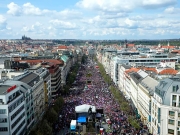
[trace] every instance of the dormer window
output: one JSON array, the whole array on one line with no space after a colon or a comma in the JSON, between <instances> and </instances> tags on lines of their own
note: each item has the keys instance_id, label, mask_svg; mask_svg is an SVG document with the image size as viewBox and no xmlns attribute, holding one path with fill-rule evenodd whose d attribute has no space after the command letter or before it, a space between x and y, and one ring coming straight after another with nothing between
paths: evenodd
<instances>
[{"instance_id":1,"label":"dormer window","mask_svg":"<svg viewBox=\"0 0 180 135\"><path fill-rule=\"evenodd\" d=\"M173 86L172 90L173 92L177 92L179 88L179 86L177 85L175 86Z\"/></svg>"}]
</instances>

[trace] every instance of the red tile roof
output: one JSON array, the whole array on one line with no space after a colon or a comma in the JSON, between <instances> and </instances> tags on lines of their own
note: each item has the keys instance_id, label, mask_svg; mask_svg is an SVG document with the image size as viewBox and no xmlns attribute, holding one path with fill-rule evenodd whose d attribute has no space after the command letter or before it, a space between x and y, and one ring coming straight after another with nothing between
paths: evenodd
<instances>
[{"instance_id":1,"label":"red tile roof","mask_svg":"<svg viewBox=\"0 0 180 135\"><path fill-rule=\"evenodd\" d=\"M172 53L180 53L180 50L174 50L172 51L170 52Z\"/></svg>"},{"instance_id":2,"label":"red tile roof","mask_svg":"<svg viewBox=\"0 0 180 135\"><path fill-rule=\"evenodd\" d=\"M156 68L148 67L143 67L142 70L149 71L151 71L157 73L157 72Z\"/></svg>"},{"instance_id":3,"label":"red tile roof","mask_svg":"<svg viewBox=\"0 0 180 135\"><path fill-rule=\"evenodd\" d=\"M68 47L64 45L61 45L60 47L59 45L57 49L68 49Z\"/></svg>"},{"instance_id":4,"label":"red tile roof","mask_svg":"<svg viewBox=\"0 0 180 135\"><path fill-rule=\"evenodd\" d=\"M135 47L135 44L126 44L127 47Z\"/></svg>"},{"instance_id":5,"label":"red tile roof","mask_svg":"<svg viewBox=\"0 0 180 135\"><path fill-rule=\"evenodd\" d=\"M135 68L134 67L130 69L125 71L127 73L133 72L137 72L141 69Z\"/></svg>"},{"instance_id":6,"label":"red tile roof","mask_svg":"<svg viewBox=\"0 0 180 135\"><path fill-rule=\"evenodd\" d=\"M174 46L161 46L161 48L168 49L174 49L176 47Z\"/></svg>"},{"instance_id":7,"label":"red tile roof","mask_svg":"<svg viewBox=\"0 0 180 135\"><path fill-rule=\"evenodd\" d=\"M161 75L175 75L179 72L178 71L170 68L169 69L165 69L158 73Z\"/></svg>"}]
</instances>

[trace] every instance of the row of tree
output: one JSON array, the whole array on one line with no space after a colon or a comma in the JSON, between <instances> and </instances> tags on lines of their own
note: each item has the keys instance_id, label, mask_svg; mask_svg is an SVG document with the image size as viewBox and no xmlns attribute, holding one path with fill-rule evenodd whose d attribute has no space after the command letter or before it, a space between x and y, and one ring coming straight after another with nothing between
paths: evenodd
<instances>
[{"instance_id":1,"label":"row of tree","mask_svg":"<svg viewBox=\"0 0 180 135\"><path fill-rule=\"evenodd\" d=\"M116 100L120 105L120 110L121 110L127 114L128 116L128 121L131 125L137 129L140 129L140 126L138 120L137 121L136 116L132 115L135 113L133 113L130 105L126 100L123 94L114 86L112 84L110 76L107 74L106 73L106 72L102 64L98 62L96 58L95 59L95 60L97 63L99 67L99 70L106 84L107 82L109 86L109 88L110 90Z\"/></svg>"},{"instance_id":2,"label":"row of tree","mask_svg":"<svg viewBox=\"0 0 180 135\"><path fill-rule=\"evenodd\" d=\"M64 94L68 94L69 92L69 90L74 82L76 78L78 72L79 66L79 65L77 62L71 69L67 76L67 77L66 81L67 79L66 84L63 88Z\"/></svg>"},{"instance_id":3,"label":"row of tree","mask_svg":"<svg viewBox=\"0 0 180 135\"><path fill-rule=\"evenodd\" d=\"M60 98L57 98L53 106L50 106L46 111L43 117L36 125L31 131L29 134L30 135L52 135L53 131L54 124L58 121L58 115L59 113L62 109L64 102L63 98L62 97L58 97Z\"/></svg>"}]
</instances>

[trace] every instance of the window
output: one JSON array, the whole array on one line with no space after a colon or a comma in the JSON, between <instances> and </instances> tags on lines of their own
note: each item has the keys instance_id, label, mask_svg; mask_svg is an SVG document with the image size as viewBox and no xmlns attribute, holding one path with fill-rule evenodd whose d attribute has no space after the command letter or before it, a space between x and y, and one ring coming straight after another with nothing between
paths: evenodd
<instances>
[{"instance_id":1,"label":"window","mask_svg":"<svg viewBox=\"0 0 180 135\"><path fill-rule=\"evenodd\" d=\"M168 122L168 124L174 125L174 120L169 119Z\"/></svg>"},{"instance_id":2,"label":"window","mask_svg":"<svg viewBox=\"0 0 180 135\"><path fill-rule=\"evenodd\" d=\"M175 112L171 111L169 111L169 115L171 116L175 116Z\"/></svg>"},{"instance_id":3,"label":"window","mask_svg":"<svg viewBox=\"0 0 180 135\"><path fill-rule=\"evenodd\" d=\"M172 98L173 101L175 101L177 96L175 95L173 95Z\"/></svg>"},{"instance_id":4,"label":"window","mask_svg":"<svg viewBox=\"0 0 180 135\"><path fill-rule=\"evenodd\" d=\"M20 113L21 113L24 108L24 105L20 107L11 117L11 121Z\"/></svg>"},{"instance_id":5,"label":"window","mask_svg":"<svg viewBox=\"0 0 180 135\"><path fill-rule=\"evenodd\" d=\"M0 118L0 123L6 123L7 122L7 118Z\"/></svg>"},{"instance_id":6,"label":"window","mask_svg":"<svg viewBox=\"0 0 180 135\"><path fill-rule=\"evenodd\" d=\"M180 113L178 113L178 117L180 117Z\"/></svg>"},{"instance_id":7,"label":"window","mask_svg":"<svg viewBox=\"0 0 180 135\"><path fill-rule=\"evenodd\" d=\"M24 126L25 122L25 120L22 121L22 122L16 129L12 134L13 135L17 135L17 134L22 127Z\"/></svg>"},{"instance_id":8,"label":"window","mask_svg":"<svg viewBox=\"0 0 180 135\"><path fill-rule=\"evenodd\" d=\"M173 90L171 91L176 92L177 92L176 87L177 86L173 86Z\"/></svg>"},{"instance_id":9,"label":"window","mask_svg":"<svg viewBox=\"0 0 180 135\"><path fill-rule=\"evenodd\" d=\"M178 121L178 126L180 126L180 121Z\"/></svg>"},{"instance_id":10,"label":"window","mask_svg":"<svg viewBox=\"0 0 180 135\"><path fill-rule=\"evenodd\" d=\"M176 107L176 102L172 102L172 106Z\"/></svg>"},{"instance_id":11,"label":"window","mask_svg":"<svg viewBox=\"0 0 180 135\"><path fill-rule=\"evenodd\" d=\"M0 132L4 132L9 130L8 129L7 127L0 127Z\"/></svg>"},{"instance_id":12,"label":"window","mask_svg":"<svg viewBox=\"0 0 180 135\"><path fill-rule=\"evenodd\" d=\"M172 129L168 129L168 134L173 134L174 135L174 130Z\"/></svg>"},{"instance_id":13,"label":"window","mask_svg":"<svg viewBox=\"0 0 180 135\"><path fill-rule=\"evenodd\" d=\"M160 123L161 117L161 108L158 108L158 123Z\"/></svg>"},{"instance_id":14,"label":"window","mask_svg":"<svg viewBox=\"0 0 180 135\"><path fill-rule=\"evenodd\" d=\"M22 113L22 115L20 115L17 119L11 126L12 130L19 122L20 121L21 121L25 115L25 113Z\"/></svg>"},{"instance_id":15,"label":"window","mask_svg":"<svg viewBox=\"0 0 180 135\"><path fill-rule=\"evenodd\" d=\"M6 114L6 109L0 109L0 114Z\"/></svg>"}]
</instances>

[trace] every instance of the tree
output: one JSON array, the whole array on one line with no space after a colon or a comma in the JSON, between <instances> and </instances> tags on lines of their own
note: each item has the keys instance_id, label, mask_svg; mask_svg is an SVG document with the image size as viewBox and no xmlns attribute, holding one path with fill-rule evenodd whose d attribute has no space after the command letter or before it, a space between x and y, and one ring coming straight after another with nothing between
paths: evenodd
<instances>
[{"instance_id":1,"label":"tree","mask_svg":"<svg viewBox=\"0 0 180 135\"><path fill-rule=\"evenodd\" d=\"M48 123L51 125L56 122L58 118L58 114L57 113L54 109L55 108L51 108L50 110L46 112L45 117L46 120L47 118Z\"/></svg>"},{"instance_id":2,"label":"tree","mask_svg":"<svg viewBox=\"0 0 180 135\"><path fill-rule=\"evenodd\" d=\"M43 120L39 128L40 133L43 135L52 135L52 127L49 125L47 120L45 120L47 119Z\"/></svg>"},{"instance_id":3,"label":"tree","mask_svg":"<svg viewBox=\"0 0 180 135\"><path fill-rule=\"evenodd\" d=\"M56 101L54 107L55 107L54 110L59 113L62 108L64 104L64 101L62 97L59 97Z\"/></svg>"}]
</instances>

